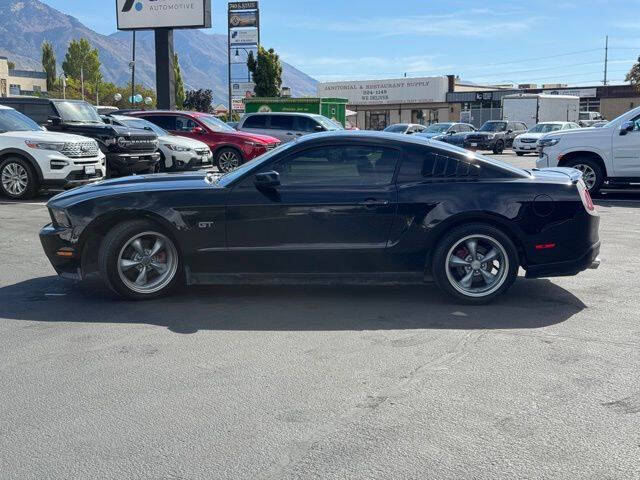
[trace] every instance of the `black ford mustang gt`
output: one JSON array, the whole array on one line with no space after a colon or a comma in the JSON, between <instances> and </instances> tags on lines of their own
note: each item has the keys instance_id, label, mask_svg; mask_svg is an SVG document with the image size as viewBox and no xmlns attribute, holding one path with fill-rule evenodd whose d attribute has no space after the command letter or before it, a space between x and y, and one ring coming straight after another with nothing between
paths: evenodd
<instances>
[{"instance_id":1,"label":"black ford mustang gt","mask_svg":"<svg viewBox=\"0 0 640 480\"><path fill-rule=\"evenodd\" d=\"M52 222L40 232L43 248L58 274L78 280L95 270L116 293L132 299L157 298L179 284L231 283L340 282L376 283L421 282L432 277L441 289L462 301L481 304L505 292L514 281L521 266L529 277L572 275L599 264L599 218L577 170L561 168L526 171L440 142L421 138L374 132L338 132L310 135L272 151L223 176L205 172L135 176L101 182L62 193L48 202Z\"/></svg>"}]
</instances>

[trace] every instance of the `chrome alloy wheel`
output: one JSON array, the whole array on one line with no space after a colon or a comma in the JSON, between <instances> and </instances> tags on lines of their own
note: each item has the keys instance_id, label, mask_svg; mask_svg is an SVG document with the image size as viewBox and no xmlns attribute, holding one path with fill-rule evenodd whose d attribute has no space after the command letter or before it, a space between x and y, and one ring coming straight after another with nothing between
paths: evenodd
<instances>
[{"instance_id":1,"label":"chrome alloy wheel","mask_svg":"<svg viewBox=\"0 0 640 480\"><path fill-rule=\"evenodd\" d=\"M588 190L591 191L595 185L597 181L597 177L595 172L593 168L586 164L577 163L572 167L582 172L583 179Z\"/></svg>"},{"instance_id":2,"label":"chrome alloy wheel","mask_svg":"<svg viewBox=\"0 0 640 480\"><path fill-rule=\"evenodd\" d=\"M5 165L0 176L3 187L6 191L12 195L19 196L25 193L28 186L28 174L25 168L18 163L13 163L13 162Z\"/></svg>"},{"instance_id":3,"label":"chrome alloy wheel","mask_svg":"<svg viewBox=\"0 0 640 480\"><path fill-rule=\"evenodd\" d=\"M239 155L235 152L231 150L223 151L218 158L218 165L221 171L225 173L230 172L237 168L240 164L240 160Z\"/></svg>"},{"instance_id":4,"label":"chrome alloy wheel","mask_svg":"<svg viewBox=\"0 0 640 480\"><path fill-rule=\"evenodd\" d=\"M468 236L460 240L451 247L446 258L446 274L451 285L462 294L471 297L483 297L491 294L498 290L506 281L509 270L509 259L505 249L497 240L487 235L476 234Z\"/></svg>"},{"instance_id":5,"label":"chrome alloy wheel","mask_svg":"<svg viewBox=\"0 0 640 480\"><path fill-rule=\"evenodd\" d=\"M162 233L148 231L136 235L128 240L121 249L117 259L118 274L126 287L137 293L146 294L152 294L164 288L172 281L176 274L178 266L178 254L174 243Z\"/></svg>"}]
</instances>

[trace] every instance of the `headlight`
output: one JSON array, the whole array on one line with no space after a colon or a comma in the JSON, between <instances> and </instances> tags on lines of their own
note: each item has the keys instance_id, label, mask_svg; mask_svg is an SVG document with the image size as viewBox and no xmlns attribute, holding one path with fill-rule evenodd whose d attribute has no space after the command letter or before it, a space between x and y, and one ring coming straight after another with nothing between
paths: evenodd
<instances>
[{"instance_id":1,"label":"headlight","mask_svg":"<svg viewBox=\"0 0 640 480\"><path fill-rule=\"evenodd\" d=\"M114 137L112 137L105 140L104 139L104 144L108 146L114 145L117 143L117 139Z\"/></svg>"},{"instance_id":2,"label":"headlight","mask_svg":"<svg viewBox=\"0 0 640 480\"><path fill-rule=\"evenodd\" d=\"M487 134L486 136L487 140L488 138L489 140L494 138L495 136L495 134Z\"/></svg>"},{"instance_id":3,"label":"headlight","mask_svg":"<svg viewBox=\"0 0 640 480\"><path fill-rule=\"evenodd\" d=\"M173 151L180 152L186 152L191 150L191 148L187 147L185 147L173 144L165 144L163 145Z\"/></svg>"},{"instance_id":4,"label":"headlight","mask_svg":"<svg viewBox=\"0 0 640 480\"><path fill-rule=\"evenodd\" d=\"M539 140L538 142L538 146L542 148L553 146L560 142L560 138L556 137L557 138L544 138Z\"/></svg>"},{"instance_id":5,"label":"headlight","mask_svg":"<svg viewBox=\"0 0 640 480\"><path fill-rule=\"evenodd\" d=\"M71 226L71 223L65 211L60 209L50 208L50 211L53 222L58 226L65 227L67 228Z\"/></svg>"},{"instance_id":6,"label":"headlight","mask_svg":"<svg viewBox=\"0 0 640 480\"><path fill-rule=\"evenodd\" d=\"M42 142L27 140L25 142L27 146L34 149L38 149L56 151L63 151L65 144L64 142Z\"/></svg>"},{"instance_id":7,"label":"headlight","mask_svg":"<svg viewBox=\"0 0 640 480\"><path fill-rule=\"evenodd\" d=\"M118 137L117 142L118 146L121 148L126 148L128 145L128 141L123 137Z\"/></svg>"},{"instance_id":8,"label":"headlight","mask_svg":"<svg viewBox=\"0 0 640 480\"><path fill-rule=\"evenodd\" d=\"M244 144L249 146L256 147L264 147L264 145L260 143L252 141L244 141Z\"/></svg>"}]
</instances>

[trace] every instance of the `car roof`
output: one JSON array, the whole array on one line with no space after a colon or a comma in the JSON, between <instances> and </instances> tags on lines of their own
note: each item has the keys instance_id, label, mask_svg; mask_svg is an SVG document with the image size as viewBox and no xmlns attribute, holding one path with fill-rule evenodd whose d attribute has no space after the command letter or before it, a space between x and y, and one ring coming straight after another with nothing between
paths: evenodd
<instances>
[{"instance_id":1,"label":"car roof","mask_svg":"<svg viewBox=\"0 0 640 480\"><path fill-rule=\"evenodd\" d=\"M212 113L209 113L193 111L177 110L133 110L126 113L137 115L135 114L181 114L189 116L216 116Z\"/></svg>"},{"instance_id":2,"label":"car roof","mask_svg":"<svg viewBox=\"0 0 640 480\"><path fill-rule=\"evenodd\" d=\"M251 112L249 113L245 113L245 116L272 115L277 114L275 115L298 116L319 117L323 115L313 113L305 112Z\"/></svg>"}]
</instances>

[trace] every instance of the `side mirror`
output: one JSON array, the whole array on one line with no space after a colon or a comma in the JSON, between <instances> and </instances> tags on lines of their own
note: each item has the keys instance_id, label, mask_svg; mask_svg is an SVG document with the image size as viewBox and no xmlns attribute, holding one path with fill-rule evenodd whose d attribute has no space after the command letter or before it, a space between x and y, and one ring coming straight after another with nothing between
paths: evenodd
<instances>
[{"instance_id":1,"label":"side mirror","mask_svg":"<svg viewBox=\"0 0 640 480\"><path fill-rule=\"evenodd\" d=\"M267 172L259 173L255 175L255 184L258 189L272 189L280 185L279 173L275 171L269 171Z\"/></svg>"},{"instance_id":2,"label":"side mirror","mask_svg":"<svg viewBox=\"0 0 640 480\"><path fill-rule=\"evenodd\" d=\"M621 125L620 130L620 135L625 135L633 131L635 126L634 122L630 121L626 121Z\"/></svg>"},{"instance_id":3,"label":"side mirror","mask_svg":"<svg viewBox=\"0 0 640 480\"><path fill-rule=\"evenodd\" d=\"M315 130L317 132L323 132L327 130L321 125L316 125Z\"/></svg>"},{"instance_id":4,"label":"side mirror","mask_svg":"<svg viewBox=\"0 0 640 480\"><path fill-rule=\"evenodd\" d=\"M512 131L514 130L510 129L505 133L510 134L514 132Z\"/></svg>"},{"instance_id":5,"label":"side mirror","mask_svg":"<svg viewBox=\"0 0 640 480\"><path fill-rule=\"evenodd\" d=\"M205 132L203 128L199 126L197 126L192 129L192 133L197 134L204 134Z\"/></svg>"},{"instance_id":6,"label":"side mirror","mask_svg":"<svg viewBox=\"0 0 640 480\"><path fill-rule=\"evenodd\" d=\"M48 116L47 124L54 126L60 125L62 122L62 118L58 116Z\"/></svg>"}]
</instances>

